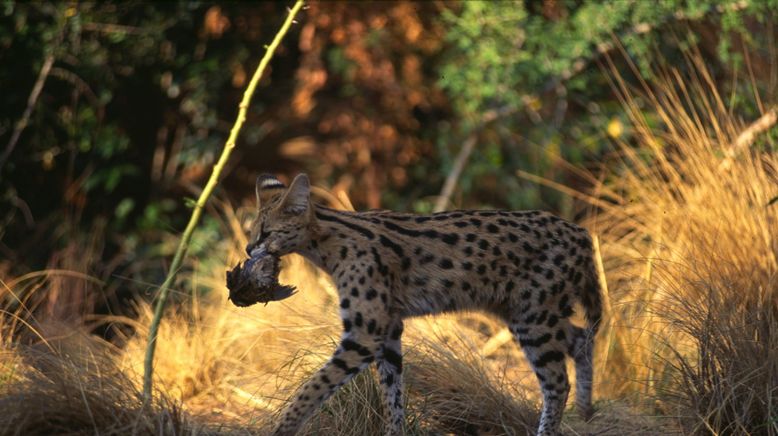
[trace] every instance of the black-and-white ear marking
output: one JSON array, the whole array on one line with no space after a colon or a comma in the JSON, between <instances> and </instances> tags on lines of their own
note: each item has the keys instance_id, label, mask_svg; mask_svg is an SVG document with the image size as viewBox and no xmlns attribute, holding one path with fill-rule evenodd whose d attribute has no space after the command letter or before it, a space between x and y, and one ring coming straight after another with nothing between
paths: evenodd
<instances>
[{"instance_id":1,"label":"black-and-white ear marking","mask_svg":"<svg viewBox=\"0 0 778 436\"><path fill-rule=\"evenodd\" d=\"M256 186L258 190L274 188L286 188L286 185L275 177L275 176L267 174L261 174L257 179Z\"/></svg>"},{"instance_id":2,"label":"black-and-white ear marking","mask_svg":"<svg viewBox=\"0 0 778 436\"><path fill-rule=\"evenodd\" d=\"M272 193L270 191L281 189L286 189L286 185L274 176L269 174L263 174L258 176L256 181L255 190L257 203L257 207L259 210L263 199L267 200ZM263 196L263 192L268 194Z\"/></svg>"}]
</instances>

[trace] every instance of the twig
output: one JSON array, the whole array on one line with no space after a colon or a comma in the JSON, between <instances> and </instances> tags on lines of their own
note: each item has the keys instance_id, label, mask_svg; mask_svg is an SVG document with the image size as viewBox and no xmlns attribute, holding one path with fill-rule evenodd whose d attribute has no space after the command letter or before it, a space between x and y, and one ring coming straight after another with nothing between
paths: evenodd
<instances>
[{"instance_id":1,"label":"twig","mask_svg":"<svg viewBox=\"0 0 778 436\"><path fill-rule=\"evenodd\" d=\"M733 143L728 153L734 156L741 150L751 145L753 142L756 136L766 131L775 125L778 121L778 106L773 106L763 115L746 128L736 139Z\"/></svg>"},{"instance_id":2,"label":"twig","mask_svg":"<svg viewBox=\"0 0 778 436\"><path fill-rule=\"evenodd\" d=\"M596 262L595 263L597 273L601 288L603 300L603 308L605 312L605 316L610 318L612 315L612 311L610 303L610 297L608 285L601 254L599 239L599 236L596 234L592 236L593 256Z\"/></svg>"},{"instance_id":3,"label":"twig","mask_svg":"<svg viewBox=\"0 0 778 436\"><path fill-rule=\"evenodd\" d=\"M611 299L601 253L600 243L598 234L593 234L592 239L593 255L602 293L602 301L605 321L606 335L604 351L605 355L601 360L602 364L601 366L602 370L608 366L613 342L615 342L616 348L621 352L627 349L621 336L614 329L614 321L615 315L610 304ZM603 377L597 377L602 379Z\"/></svg>"},{"instance_id":4,"label":"twig","mask_svg":"<svg viewBox=\"0 0 778 436\"><path fill-rule=\"evenodd\" d=\"M245 121L248 107L257 85L274 53L293 22L295 16L303 5L303 0L297 0L293 8L289 9L289 14L265 53L244 93L243 98L239 106L239 113L222 151L220 158L214 166L213 171L195 205L190 219L179 243L168 273L160 288L153 318L150 325L144 363L144 378L143 389L144 403L149 404L152 396L153 362L159 325L170 287L181 265L206 202L217 184L222 170L235 146L238 135Z\"/></svg>"},{"instance_id":5,"label":"twig","mask_svg":"<svg viewBox=\"0 0 778 436\"><path fill-rule=\"evenodd\" d=\"M102 119L104 110L97 96L86 81L76 74L63 68L53 67L49 75L53 78L58 78L70 83L82 94L86 96L90 104L96 109L98 119Z\"/></svg>"},{"instance_id":6,"label":"twig","mask_svg":"<svg viewBox=\"0 0 778 436\"><path fill-rule=\"evenodd\" d=\"M107 23L87 22L82 25L82 29L85 31L91 31L99 33L112 34L129 34L136 35L150 33L150 31L145 29L146 28L132 26L122 25L111 23Z\"/></svg>"},{"instance_id":7,"label":"twig","mask_svg":"<svg viewBox=\"0 0 778 436\"><path fill-rule=\"evenodd\" d=\"M744 149L749 147L754 141L757 136L768 130L778 123L778 106L774 106L769 109L759 118L752 123L744 130L736 138L725 151L725 157L719 165L719 169L726 169L730 167L735 157Z\"/></svg>"},{"instance_id":8,"label":"twig","mask_svg":"<svg viewBox=\"0 0 778 436\"><path fill-rule=\"evenodd\" d=\"M446 209L460 176L468 159L474 148L477 141L477 132L473 132L465 141L456 158L453 166L445 181L442 189L436 200L433 210L435 212L440 212Z\"/></svg>"},{"instance_id":9,"label":"twig","mask_svg":"<svg viewBox=\"0 0 778 436\"><path fill-rule=\"evenodd\" d=\"M488 111L481 119L478 125L472 132L464 142L462 147L458 153L451 171L445 181L441 192L438 196L433 209L434 212L439 212L444 210L449 202L455 188L458 180L476 144L479 133L488 123L497 119L508 115L517 111L518 107L505 106L499 109Z\"/></svg>"},{"instance_id":10,"label":"twig","mask_svg":"<svg viewBox=\"0 0 778 436\"><path fill-rule=\"evenodd\" d=\"M494 335L485 343L481 349L481 355L485 357L489 357L490 356L505 344L512 341L514 337L510 330L506 326Z\"/></svg>"},{"instance_id":11,"label":"twig","mask_svg":"<svg viewBox=\"0 0 778 436\"><path fill-rule=\"evenodd\" d=\"M0 172L16 146L21 134L28 124L31 115L50 72L55 59L53 52L47 55L41 68L37 79L28 98L27 105L20 120L17 123L9 141L0 159Z\"/></svg>"}]
</instances>

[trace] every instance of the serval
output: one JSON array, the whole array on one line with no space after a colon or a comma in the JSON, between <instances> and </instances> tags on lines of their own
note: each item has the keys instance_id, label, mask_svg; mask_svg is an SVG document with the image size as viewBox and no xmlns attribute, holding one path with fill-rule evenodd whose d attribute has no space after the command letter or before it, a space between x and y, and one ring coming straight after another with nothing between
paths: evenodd
<instances>
[{"instance_id":1,"label":"serval","mask_svg":"<svg viewBox=\"0 0 778 436\"><path fill-rule=\"evenodd\" d=\"M311 202L309 178L300 173L288 187L270 174L258 177L256 185L258 213L250 231L247 253L259 248L276 257L297 252L333 276L339 295L343 335L331 359L298 391L275 428L274 435L294 435L314 411L340 387L375 360L380 375L387 435L402 435L404 423L401 338L404 318L461 310L484 310L505 321L534 369L542 391L543 403L537 434L557 435L570 388L564 357L569 356L575 361L577 410L587 419L592 415L592 352L602 307L599 282L593 263L592 242L587 230L544 211L454 211L424 215L384 211L350 212L331 209ZM585 329L569 322L575 302L583 307L587 323Z\"/></svg>"}]
</instances>

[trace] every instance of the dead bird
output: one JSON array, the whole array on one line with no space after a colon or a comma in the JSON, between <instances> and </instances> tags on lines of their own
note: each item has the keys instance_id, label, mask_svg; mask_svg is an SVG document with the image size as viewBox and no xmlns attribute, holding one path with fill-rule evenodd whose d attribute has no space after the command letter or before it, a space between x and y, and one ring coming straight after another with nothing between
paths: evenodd
<instances>
[{"instance_id":1,"label":"dead bird","mask_svg":"<svg viewBox=\"0 0 778 436\"><path fill-rule=\"evenodd\" d=\"M236 306L245 307L258 303L267 303L271 301L280 301L293 295L297 289L293 286L279 284L278 277L280 270L280 258L269 254L262 248L257 248L250 253L250 257L242 266L239 262L231 271L227 271L227 286L229 290L228 300L232 301Z\"/></svg>"}]
</instances>

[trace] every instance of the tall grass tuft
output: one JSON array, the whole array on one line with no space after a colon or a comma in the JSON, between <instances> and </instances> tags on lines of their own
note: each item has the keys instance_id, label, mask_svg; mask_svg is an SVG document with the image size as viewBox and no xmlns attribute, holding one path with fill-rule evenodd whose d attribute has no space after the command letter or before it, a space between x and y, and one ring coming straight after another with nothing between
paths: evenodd
<instances>
[{"instance_id":1,"label":"tall grass tuft","mask_svg":"<svg viewBox=\"0 0 778 436\"><path fill-rule=\"evenodd\" d=\"M111 435L138 434L182 435L193 434L210 434L214 432L188 418L180 403L163 394L158 395L151 404L145 404L135 382L116 364L115 353L111 346L86 335L72 334L57 340L42 340L36 344L7 346L2 349L0 393L0 435L90 434Z\"/></svg>"},{"instance_id":2,"label":"tall grass tuft","mask_svg":"<svg viewBox=\"0 0 778 436\"><path fill-rule=\"evenodd\" d=\"M599 392L608 396L633 395L648 407L676 417L684 430L691 433L738 434L778 434L778 207L768 204L778 193L778 159L769 136L757 137L751 148L738 146L746 124L735 116L718 91L708 70L691 56L692 72L682 73L674 69L661 70L657 81L635 92L617 75L614 80L630 119L635 144L620 143L618 149L622 170L598 185L603 211L588 222L601 239L612 304L611 322L602 334L608 344L600 353L606 389Z\"/></svg>"},{"instance_id":3,"label":"tall grass tuft","mask_svg":"<svg viewBox=\"0 0 778 436\"><path fill-rule=\"evenodd\" d=\"M411 404L435 430L455 434L502 434L511 435L532 434L537 426L539 414L538 388L532 373L522 358L514 355L512 359L501 362L503 367L486 359L474 345L479 344L479 333L471 331L464 331L460 328L455 336L446 341L433 336L423 340L412 349L406 374L406 381L413 395ZM525 368L522 372L510 371L512 367Z\"/></svg>"}]
</instances>

